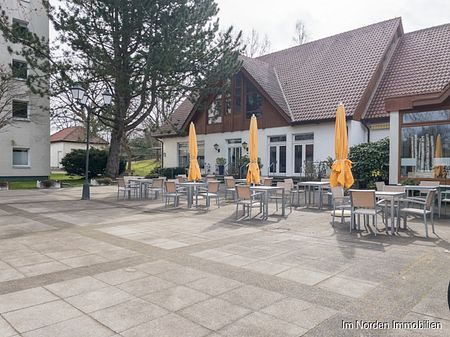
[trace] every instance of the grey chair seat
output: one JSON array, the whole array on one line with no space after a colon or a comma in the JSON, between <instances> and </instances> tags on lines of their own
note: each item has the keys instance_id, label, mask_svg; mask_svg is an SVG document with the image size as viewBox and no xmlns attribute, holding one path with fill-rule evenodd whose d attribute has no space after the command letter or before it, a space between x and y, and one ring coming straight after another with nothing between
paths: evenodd
<instances>
[{"instance_id":1,"label":"grey chair seat","mask_svg":"<svg viewBox=\"0 0 450 337\"><path fill-rule=\"evenodd\" d=\"M430 214L431 212L430 210L426 210L414 208L403 208L402 207L401 212L403 212L411 214L415 214L423 216L424 212L427 214Z\"/></svg>"},{"instance_id":2,"label":"grey chair seat","mask_svg":"<svg viewBox=\"0 0 450 337\"><path fill-rule=\"evenodd\" d=\"M354 209L354 214L375 215L374 216L381 212L381 210L377 209L368 209L360 208L355 210Z\"/></svg>"}]
</instances>

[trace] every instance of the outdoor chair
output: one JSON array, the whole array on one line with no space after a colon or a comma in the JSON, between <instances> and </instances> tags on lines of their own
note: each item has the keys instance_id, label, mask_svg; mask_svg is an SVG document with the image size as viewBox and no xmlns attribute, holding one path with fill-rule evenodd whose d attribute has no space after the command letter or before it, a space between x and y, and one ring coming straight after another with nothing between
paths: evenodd
<instances>
[{"instance_id":1,"label":"outdoor chair","mask_svg":"<svg viewBox=\"0 0 450 337\"><path fill-rule=\"evenodd\" d=\"M351 208L351 214L350 231L355 227L356 215L357 219L358 229L360 229L360 216L363 215L364 221L365 226L370 227L369 217L372 217L372 221L375 228L374 233L376 237L378 229L377 224L377 217L378 213L382 213L384 211L378 206L385 201L383 200L377 201L376 199L375 190L350 190Z\"/></svg>"},{"instance_id":2,"label":"outdoor chair","mask_svg":"<svg viewBox=\"0 0 450 337\"><path fill-rule=\"evenodd\" d=\"M377 192L378 191L384 191L385 185L386 187L385 182L381 181L383 182L375 182Z\"/></svg>"},{"instance_id":3,"label":"outdoor chair","mask_svg":"<svg viewBox=\"0 0 450 337\"><path fill-rule=\"evenodd\" d=\"M271 177L263 177L262 180L262 185L265 186L272 186L273 178Z\"/></svg>"},{"instance_id":4,"label":"outdoor chair","mask_svg":"<svg viewBox=\"0 0 450 337\"><path fill-rule=\"evenodd\" d=\"M440 182L438 181L420 181L419 184L419 186L421 186L433 188L437 188L440 186ZM425 198L427 194L428 191L419 191L419 197Z\"/></svg>"},{"instance_id":5,"label":"outdoor chair","mask_svg":"<svg viewBox=\"0 0 450 337\"><path fill-rule=\"evenodd\" d=\"M336 216L340 216L342 225L344 222L344 218L351 215L351 206L350 197L344 195L344 189L341 185L336 187L331 187L331 194L333 210L331 214L332 214L332 226L334 226Z\"/></svg>"},{"instance_id":6,"label":"outdoor chair","mask_svg":"<svg viewBox=\"0 0 450 337\"><path fill-rule=\"evenodd\" d=\"M136 197L139 195L140 184L135 182L129 181L132 179L137 179L140 177L134 176L124 176L123 178L125 186L128 188L130 188L132 193L130 193L130 198L132 194L135 198Z\"/></svg>"},{"instance_id":7,"label":"outdoor chair","mask_svg":"<svg viewBox=\"0 0 450 337\"><path fill-rule=\"evenodd\" d=\"M207 175L205 179L205 182L208 183L210 181L215 181L216 179L215 175Z\"/></svg>"},{"instance_id":8,"label":"outdoor chair","mask_svg":"<svg viewBox=\"0 0 450 337\"><path fill-rule=\"evenodd\" d=\"M402 204L407 204L404 209L401 205L399 212L399 216L403 218L404 224L404 228L408 227L407 226L407 218L408 214L418 216L423 216L424 223L426 236L428 239L428 228L427 217L429 216L431 221L432 227L432 232L435 233L434 222L434 215L433 217L434 209L434 201L437 190L432 189L428 191L425 199L417 198L408 198L400 199ZM410 204L415 204L417 207L410 207Z\"/></svg>"},{"instance_id":9,"label":"outdoor chair","mask_svg":"<svg viewBox=\"0 0 450 337\"><path fill-rule=\"evenodd\" d=\"M165 179L161 178L158 178L153 180L151 185L148 189L150 193L154 194L154 198L157 199L158 199L160 193L163 194L164 194L164 183Z\"/></svg>"},{"instance_id":10,"label":"outdoor chair","mask_svg":"<svg viewBox=\"0 0 450 337\"><path fill-rule=\"evenodd\" d=\"M216 200L216 204L219 208L220 206L220 197L219 192L220 182L216 180L215 181L211 180L207 182L207 188L204 188L200 187L199 190L199 195L205 198L206 200L206 206L209 210L211 198L213 198Z\"/></svg>"},{"instance_id":11,"label":"outdoor chair","mask_svg":"<svg viewBox=\"0 0 450 337\"><path fill-rule=\"evenodd\" d=\"M118 187L117 194L117 200L119 200L120 194L124 193L123 194L123 198L124 200L127 196L128 194L128 199L132 198L131 197L132 192L135 193L136 193L136 189L132 188L125 183L125 179L123 178L117 178Z\"/></svg>"},{"instance_id":12,"label":"outdoor chair","mask_svg":"<svg viewBox=\"0 0 450 337\"><path fill-rule=\"evenodd\" d=\"M225 188L225 200L227 200L228 193L232 193L231 194L234 201L236 198L236 189L235 191L236 182L234 178L235 177L229 176L225 177L224 176Z\"/></svg>"},{"instance_id":13,"label":"outdoor chair","mask_svg":"<svg viewBox=\"0 0 450 337\"><path fill-rule=\"evenodd\" d=\"M450 190L446 190L441 193L442 197L441 203L442 201L444 204L444 211L446 215L447 213L447 203L450 203Z\"/></svg>"},{"instance_id":14,"label":"outdoor chair","mask_svg":"<svg viewBox=\"0 0 450 337\"><path fill-rule=\"evenodd\" d=\"M285 205L289 205L290 209L291 212L292 210L292 196L291 191L289 187L290 186L283 182L277 182L277 187L283 187L284 189L284 201ZM278 208L278 203L279 199L282 203L283 201L283 195L282 191L278 190L277 189L275 194L270 195L270 200L275 200L276 206L276 211L278 211L279 207Z\"/></svg>"},{"instance_id":15,"label":"outdoor chair","mask_svg":"<svg viewBox=\"0 0 450 337\"><path fill-rule=\"evenodd\" d=\"M170 199L173 199L173 207L177 207L179 204L179 200L180 196L177 190L175 181L166 181L165 183L165 187L166 191L164 195L165 199L165 206L166 208L169 204Z\"/></svg>"},{"instance_id":16,"label":"outdoor chair","mask_svg":"<svg viewBox=\"0 0 450 337\"><path fill-rule=\"evenodd\" d=\"M300 193L304 192L302 191L304 190L297 190L297 189L292 178L287 178L283 180L285 184L289 189L292 196L292 204L293 202L296 194L297 196L297 204L299 207L300 203Z\"/></svg>"},{"instance_id":17,"label":"outdoor chair","mask_svg":"<svg viewBox=\"0 0 450 337\"><path fill-rule=\"evenodd\" d=\"M251 193L250 187L246 185L236 185L236 194L237 198L236 205L236 219L238 219L238 215L239 205L242 205L244 214L243 213L244 218L246 214L248 214L248 218L251 219L252 208L257 205L259 205L260 213L262 213L263 202L262 193ZM247 208L247 212L246 211Z\"/></svg>"},{"instance_id":18,"label":"outdoor chair","mask_svg":"<svg viewBox=\"0 0 450 337\"><path fill-rule=\"evenodd\" d=\"M330 185L326 186L322 186L322 191L324 192L322 195L322 197L326 195L327 197L327 204L330 206L332 204L332 200L331 187ZM331 183L329 178L321 178L321 182Z\"/></svg>"}]
</instances>

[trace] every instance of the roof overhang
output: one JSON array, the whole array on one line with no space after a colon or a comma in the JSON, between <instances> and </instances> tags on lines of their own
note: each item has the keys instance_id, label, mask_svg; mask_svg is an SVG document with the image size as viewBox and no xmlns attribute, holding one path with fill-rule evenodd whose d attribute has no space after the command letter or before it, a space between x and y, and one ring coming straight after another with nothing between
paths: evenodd
<instances>
[{"instance_id":1,"label":"roof overhang","mask_svg":"<svg viewBox=\"0 0 450 337\"><path fill-rule=\"evenodd\" d=\"M423 94L392 97L385 99L385 108L387 112L406 110L410 110L423 107L430 106L434 106L443 105L450 97L450 82L444 88L444 89L438 92Z\"/></svg>"}]
</instances>

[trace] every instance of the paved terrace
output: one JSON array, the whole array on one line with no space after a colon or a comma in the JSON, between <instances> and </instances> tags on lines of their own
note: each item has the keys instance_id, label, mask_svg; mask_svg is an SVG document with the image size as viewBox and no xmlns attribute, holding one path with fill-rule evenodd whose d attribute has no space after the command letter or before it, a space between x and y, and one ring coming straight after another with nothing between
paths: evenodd
<instances>
[{"instance_id":1,"label":"paved terrace","mask_svg":"<svg viewBox=\"0 0 450 337\"><path fill-rule=\"evenodd\" d=\"M153 336L157 337L286 336L450 336L450 318L446 294L450 273L450 220L437 220L437 235L425 240L423 226L410 221L413 232L400 232L400 237L348 233L348 225L331 228L329 213L298 208L285 219L276 216L267 221L234 221L234 205L230 204L209 211L180 209L166 210L159 201L115 201L115 187L93 188L93 201L79 201L80 189L47 191L1 191L0 196L0 336L53 337ZM442 322L442 330L342 330L342 321L369 320L390 321L394 319L405 321L427 320Z\"/></svg>"}]
</instances>

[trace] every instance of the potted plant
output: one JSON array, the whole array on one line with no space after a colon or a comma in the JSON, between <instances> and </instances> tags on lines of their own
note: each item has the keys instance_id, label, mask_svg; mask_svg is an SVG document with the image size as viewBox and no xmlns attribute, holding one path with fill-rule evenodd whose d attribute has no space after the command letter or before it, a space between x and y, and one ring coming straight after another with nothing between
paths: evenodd
<instances>
[{"instance_id":1,"label":"potted plant","mask_svg":"<svg viewBox=\"0 0 450 337\"><path fill-rule=\"evenodd\" d=\"M224 175L224 167L226 163L226 162L225 158L221 157L217 157L219 158L216 158L216 165L218 166L219 174L220 175Z\"/></svg>"}]
</instances>

